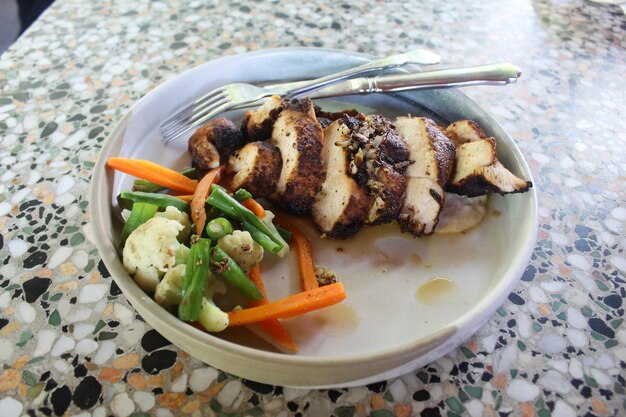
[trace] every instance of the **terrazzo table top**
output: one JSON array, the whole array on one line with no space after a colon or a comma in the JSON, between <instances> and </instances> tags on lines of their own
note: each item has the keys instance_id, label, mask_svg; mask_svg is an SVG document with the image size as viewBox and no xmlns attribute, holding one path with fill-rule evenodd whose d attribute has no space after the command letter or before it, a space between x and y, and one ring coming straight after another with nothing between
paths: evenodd
<instances>
[{"instance_id":1,"label":"terrazzo table top","mask_svg":"<svg viewBox=\"0 0 626 417\"><path fill-rule=\"evenodd\" d=\"M136 0L132 2L59 0L0 59L0 363L0 415L8 417L23 415L140 416L204 415L355 416L606 416L626 415L626 325L623 321L625 288L626 158L626 21L619 8L576 0L533 1L427 2L419 5L408 2L275 2L160 1ZM344 390L303 390L269 386L240 379L204 365L168 343L139 318L112 281L91 241L86 197L94 163L102 141L133 103L160 83L186 69L221 56L280 46L319 46L384 55L424 46L440 52L449 67L507 60L521 67L524 75L516 86L465 89L512 134L533 169L540 202L540 224L536 250L520 284L483 329L459 348L437 362L397 379Z\"/></svg>"}]
</instances>

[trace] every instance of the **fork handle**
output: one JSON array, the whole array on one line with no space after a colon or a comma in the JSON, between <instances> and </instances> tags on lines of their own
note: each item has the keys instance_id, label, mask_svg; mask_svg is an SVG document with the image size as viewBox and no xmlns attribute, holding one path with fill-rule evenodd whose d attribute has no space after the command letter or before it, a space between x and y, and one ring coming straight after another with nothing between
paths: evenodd
<instances>
[{"instance_id":1,"label":"fork handle","mask_svg":"<svg viewBox=\"0 0 626 417\"><path fill-rule=\"evenodd\" d=\"M376 77L364 77L347 80L310 93L310 98L318 98L333 97L351 94L365 94L383 92L394 92L423 89L466 86L484 84L500 85L514 83L521 75L521 70L514 65L507 63L501 63L472 67L429 71L425 72L394 75L388 75Z\"/></svg>"},{"instance_id":2,"label":"fork handle","mask_svg":"<svg viewBox=\"0 0 626 417\"><path fill-rule=\"evenodd\" d=\"M429 64L439 62L440 58L438 55L428 50L421 49L417 49L409 52L390 56L372 61L360 66L308 81L299 82L295 88L285 91L285 98L291 98L301 96L324 87L358 75L362 75L373 71L377 71L402 66L409 63L418 63ZM416 59L417 55L420 58Z\"/></svg>"}]
</instances>

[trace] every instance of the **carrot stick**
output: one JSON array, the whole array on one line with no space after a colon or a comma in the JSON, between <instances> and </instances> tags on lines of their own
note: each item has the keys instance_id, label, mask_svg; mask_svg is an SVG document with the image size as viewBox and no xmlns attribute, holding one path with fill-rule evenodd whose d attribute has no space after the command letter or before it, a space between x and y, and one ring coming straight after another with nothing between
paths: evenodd
<instances>
[{"instance_id":1,"label":"carrot stick","mask_svg":"<svg viewBox=\"0 0 626 417\"><path fill-rule=\"evenodd\" d=\"M183 200L187 202L190 202L192 197L192 195L176 195L173 197L176 197Z\"/></svg>"},{"instance_id":2,"label":"carrot stick","mask_svg":"<svg viewBox=\"0 0 626 417\"><path fill-rule=\"evenodd\" d=\"M241 204L253 212L256 216L260 218L264 218L265 216L265 210L257 201L252 198L249 198L241 202Z\"/></svg>"},{"instance_id":3,"label":"carrot stick","mask_svg":"<svg viewBox=\"0 0 626 417\"><path fill-rule=\"evenodd\" d=\"M191 198L190 205L190 212L192 220L195 225L197 235L200 236L204 229L206 222L205 202L208 196L212 184L218 182L224 169L224 165L210 170L199 182Z\"/></svg>"},{"instance_id":4,"label":"carrot stick","mask_svg":"<svg viewBox=\"0 0 626 417\"><path fill-rule=\"evenodd\" d=\"M298 265L303 291L308 291L319 287L315 273L312 257L312 252L310 243L302 232L282 217L276 216L274 220L275 222L292 233L292 240L295 244L296 251L298 256Z\"/></svg>"},{"instance_id":5,"label":"carrot stick","mask_svg":"<svg viewBox=\"0 0 626 417\"><path fill-rule=\"evenodd\" d=\"M255 307L239 310L229 312L229 326L233 326L249 324L276 318L288 318L333 305L345 299L346 295L342 282L338 282L311 290L301 292L267 304Z\"/></svg>"},{"instance_id":6,"label":"carrot stick","mask_svg":"<svg viewBox=\"0 0 626 417\"><path fill-rule=\"evenodd\" d=\"M278 319L268 319L258 323L258 326L277 343L292 352L297 352L299 349L297 345L279 321ZM248 307L255 307L268 304L268 299L258 264L250 271L248 275L251 280L259 289L263 295L263 300L248 300Z\"/></svg>"},{"instance_id":7,"label":"carrot stick","mask_svg":"<svg viewBox=\"0 0 626 417\"><path fill-rule=\"evenodd\" d=\"M177 191L187 193L193 193L197 185L197 181L187 178L183 174L150 161L138 159L112 157L108 159L107 164L109 167L136 177L147 180L155 184Z\"/></svg>"}]
</instances>

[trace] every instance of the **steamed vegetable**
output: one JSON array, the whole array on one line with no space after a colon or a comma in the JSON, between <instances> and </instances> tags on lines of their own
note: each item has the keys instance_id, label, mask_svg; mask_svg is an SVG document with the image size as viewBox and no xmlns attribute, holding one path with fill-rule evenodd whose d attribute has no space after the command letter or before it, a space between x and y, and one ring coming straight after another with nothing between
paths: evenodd
<instances>
[{"instance_id":1,"label":"steamed vegetable","mask_svg":"<svg viewBox=\"0 0 626 417\"><path fill-rule=\"evenodd\" d=\"M186 265L182 264L168 270L162 280L157 284L154 297L156 302L165 308L169 309L178 306L182 300L182 289L184 281L184 277Z\"/></svg>"},{"instance_id":2,"label":"steamed vegetable","mask_svg":"<svg viewBox=\"0 0 626 417\"><path fill-rule=\"evenodd\" d=\"M233 227L231 223L227 219L222 217L218 217L208 222L206 229L206 234L209 239L216 240L233 233Z\"/></svg>"},{"instance_id":3,"label":"steamed vegetable","mask_svg":"<svg viewBox=\"0 0 626 417\"><path fill-rule=\"evenodd\" d=\"M241 202L243 206L247 208L255 214L258 218L263 219L265 216L265 210L257 201L252 198L247 198L249 199L244 200Z\"/></svg>"},{"instance_id":4,"label":"steamed vegetable","mask_svg":"<svg viewBox=\"0 0 626 417\"><path fill-rule=\"evenodd\" d=\"M135 280L140 287L146 291L152 293L165 273L176 264L177 256L184 257L188 249L177 240L177 236L184 226L177 221L160 217L153 217L145 223L136 228L128 237L123 252L123 264L125 269L134 276Z\"/></svg>"},{"instance_id":5,"label":"steamed vegetable","mask_svg":"<svg viewBox=\"0 0 626 417\"><path fill-rule=\"evenodd\" d=\"M117 198L121 207L130 209L134 203L140 202L147 203L158 206L160 208L166 208L170 206L176 207L178 210L186 212L189 210L189 204L183 200L173 196L165 194L153 193L147 193L136 191L122 191Z\"/></svg>"},{"instance_id":6,"label":"steamed vegetable","mask_svg":"<svg viewBox=\"0 0 626 417\"><path fill-rule=\"evenodd\" d=\"M126 221L125 225L124 225L120 239L120 248L124 247L126 241L130 234L142 224L146 222L156 214L158 207L154 205L146 203L137 203L133 205L130 215Z\"/></svg>"},{"instance_id":7,"label":"steamed vegetable","mask_svg":"<svg viewBox=\"0 0 626 417\"><path fill-rule=\"evenodd\" d=\"M224 330L229 324L229 317L227 313L218 308L211 298L203 297L201 302L200 313L199 311L198 321L208 332L218 332Z\"/></svg>"},{"instance_id":8,"label":"steamed vegetable","mask_svg":"<svg viewBox=\"0 0 626 417\"><path fill-rule=\"evenodd\" d=\"M220 277L240 291L246 298L256 300L263 299L263 295L253 282L249 279L245 273L237 263L222 249L218 246L211 248L211 272Z\"/></svg>"},{"instance_id":9,"label":"steamed vegetable","mask_svg":"<svg viewBox=\"0 0 626 417\"><path fill-rule=\"evenodd\" d=\"M138 179L133 182L132 190L135 191L155 193L165 191L167 188L147 180L142 179ZM198 180L198 173L196 168L186 168L179 172L186 177L191 179Z\"/></svg>"},{"instance_id":10,"label":"steamed vegetable","mask_svg":"<svg viewBox=\"0 0 626 417\"><path fill-rule=\"evenodd\" d=\"M291 241L292 235L288 230L275 223L275 217L274 213L268 210L265 210L265 216L261 220L271 232L273 236L281 242L283 246L281 250L275 253L280 258L284 257L289 251L289 242Z\"/></svg>"},{"instance_id":11,"label":"steamed vegetable","mask_svg":"<svg viewBox=\"0 0 626 417\"><path fill-rule=\"evenodd\" d=\"M167 206L163 212L158 212L154 214L154 217L161 217L177 221L179 223L183 226L183 229L179 232L178 239L181 243L188 241L190 236L191 230L191 226L188 215L184 212L172 206Z\"/></svg>"},{"instance_id":12,"label":"steamed vegetable","mask_svg":"<svg viewBox=\"0 0 626 417\"><path fill-rule=\"evenodd\" d=\"M226 216L232 219L254 227L268 237L273 244L267 244L267 241L262 242L257 240L265 249L273 253L277 253L281 251L285 245L284 241L276 231L272 231L268 226L252 212L227 193L222 187L213 184L211 187L211 193L206 201L210 205L224 212ZM249 229L246 229L252 234Z\"/></svg>"},{"instance_id":13,"label":"steamed vegetable","mask_svg":"<svg viewBox=\"0 0 626 417\"><path fill-rule=\"evenodd\" d=\"M238 310L233 311L229 313L230 326L244 325L275 318L290 318L308 312L333 305L345 299L346 295L342 282L338 282L326 286L307 291L301 292L267 304L255 307Z\"/></svg>"},{"instance_id":14,"label":"steamed vegetable","mask_svg":"<svg viewBox=\"0 0 626 417\"><path fill-rule=\"evenodd\" d=\"M254 241L251 235L246 231L236 230L229 234L224 236L218 240L217 245L241 267L244 271L248 272L263 259L264 251L262 247L258 243Z\"/></svg>"},{"instance_id":15,"label":"steamed vegetable","mask_svg":"<svg viewBox=\"0 0 626 417\"><path fill-rule=\"evenodd\" d=\"M165 187L169 189L186 193L193 193L197 185L197 181L188 178L176 171L147 160L112 157L107 160L107 165L112 168Z\"/></svg>"},{"instance_id":16,"label":"steamed vegetable","mask_svg":"<svg viewBox=\"0 0 626 417\"><path fill-rule=\"evenodd\" d=\"M209 193L212 184L220 180L223 169L223 167L218 167L207 173L200 181L192 196L190 203L190 209L191 217L195 226L197 235L201 235L205 225L207 217L205 207L205 201Z\"/></svg>"},{"instance_id":17,"label":"steamed vegetable","mask_svg":"<svg viewBox=\"0 0 626 417\"><path fill-rule=\"evenodd\" d=\"M274 214L261 206L248 191L241 189L232 194L216 184L220 179L224 167L213 169L197 183L184 175L147 161L111 157L108 163L110 167L141 177L135 183L135 189L151 191L123 191L118 197L120 207L131 210L123 229L120 243L124 267L144 291L154 294L155 301L165 308L177 311L179 318L212 332L222 331L229 326L253 323L279 347L292 352L299 348L277 319L290 317L333 304L345 298L343 287L333 284L320 289L315 289L302 265L312 265L310 244L298 230L287 224L285 229L274 224ZM300 270L305 291L274 302L269 302L258 267L266 251L282 257L289 251L289 239L294 239L298 251ZM214 294L225 291L225 282L248 299L247 308L224 313L214 299ZM193 194L176 196L163 193L166 189Z\"/></svg>"},{"instance_id":18,"label":"steamed vegetable","mask_svg":"<svg viewBox=\"0 0 626 417\"><path fill-rule=\"evenodd\" d=\"M273 342L282 348L292 352L297 352L299 349L297 344L293 340L287 331L277 318L273 318L259 322L258 326L266 335L270 337ZM249 300L247 306L250 307L254 307L264 305L269 303L263 280L261 275L259 267L257 263L251 270L248 275L251 280L259 289L263 295L263 300Z\"/></svg>"},{"instance_id":19,"label":"steamed vegetable","mask_svg":"<svg viewBox=\"0 0 626 417\"><path fill-rule=\"evenodd\" d=\"M200 310L203 293L207 284L209 278L210 272L209 268L210 264L210 259L211 241L207 239L199 238L191 247L183 282L182 297L179 307L178 314L180 319L186 321L197 321Z\"/></svg>"},{"instance_id":20,"label":"steamed vegetable","mask_svg":"<svg viewBox=\"0 0 626 417\"><path fill-rule=\"evenodd\" d=\"M303 291L306 291L318 288L318 282L315 274L315 270L313 262L311 245L303 233L285 219L283 218L276 218L276 222L282 227L288 230L291 234L296 250L298 257L298 265Z\"/></svg>"}]
</instances>

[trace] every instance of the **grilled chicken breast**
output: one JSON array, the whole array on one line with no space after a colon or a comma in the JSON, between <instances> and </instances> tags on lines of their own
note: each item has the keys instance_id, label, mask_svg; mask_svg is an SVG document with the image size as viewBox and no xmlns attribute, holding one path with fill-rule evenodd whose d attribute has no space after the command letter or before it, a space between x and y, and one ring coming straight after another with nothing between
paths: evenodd
<instances>
[{"instance_id":1,"label":"grilled chicken breast","mask_svg":"<svg viewBox=\"0 0 626 417\"><path fill-rule=\"evenodd\" d=\"M257 109L246 112L243 119L241 130L247 142L256 141L263 141L268 139L271 137L273 125L278 116L282 110L283 100L278 96L273 96L265 103Z\"/></svg>"},{"instance_id":2,"label":"grilled chicken breast","mask_svg":"<svg viewBox=\"0 0 626 417\"><path fill-rule=\"evenodd\" d=\"M313 219L318 228L326 235L335 238L347 238L359 231L366 219L372 200L368 194L367 188L358 184L348 173L349 161L349 150L344 144L350 138L350 131L343 121L339 120L334 122L324 130L322 161L326 169L326 176L321 189L317 195L311 211Z\"/></svg>"},{"instance_id":3,"label":"grilled chicken breast","mask_svg":"<svg viewBox=\"0 0 626 417\"><path fill-rule=\"evenodd\" d=\"M276 95L257 109L246 113L240 129L224 118L214 119L196 131L188 142L194 165L202 172L216 167L228 160L225 181L230 190L245 188L256 197L265 197L279 207L294 214L310 214L321 232L332 238L348 238L366 225L375 225L397 220L402 230L420 236L432 234L435 230L442 233L461 233L480 223L486 212L486 194L493 191L501 194L527 191L533 184L514 175L497 160L495 139L486 137L481 128L472 120L460 120L443 129L430 119L410 116L397 118L394 123L379 115L364 115L352 110L328 113L313 105L310 99L283 100Z\"/></svg>"},{"instance_id":4,"label":"grilled chicken breast","mask_svg":"<svg viewBox=\"0 0 626 417\"><path fill-rule=\"evenodd\" d=\"M229 189L233 191L243 187L256 197L267 197L275 191L280 175L282 164L282 160L280 152L276 147L269 143L257 141L246 144L245 146L232 154L228 161L226 168L226 172L230 179L228 183Z\"/></svg>"},{"instance_id":5,"label":"grilled chicken breast","mask_svg":"<svg viewBox=\"0 0 626 417\"><path fill-rule=\"evenodd\" d=\"M445 133L452 141L456 147L458 147L465 143L481 140L486 137L484 132L476 122L469 120L460 120L451 124L446 128Z\"/></svg>"},{"instance_id":6,"label":"grilled chicken breast","mask_svg":"<svg viewBox=\"0 0 626 417\"><path fill-rule=\"evenodd\" d=\"M456 167L454 175L446 189L454 193L472 197L494 192L501 194L525 192L532 186L531 182L522 179L513 174L498 161L496 154L496 143L494 137L463 144L456 149Z\"/></svg>"},{"instance_id":7,"label":"grilled chicken breast","mask_svg":"<svg viewBox=\"0 0 626 417\"><path fill-rule=\"evenodd\" d=\"M309 98L301 99L285 100L282 105L283 109L274 123L271 138L271 142L279 149L282 159L282 167L275 191L271 198L274 203L296 214L304 214L309 212L317 194L321 188L326 175L325 169L321 161L323 131L315 116L313 105Z\"/></svg>"},{"instance_id":8,"label":"grilled chicken breast","mask_svg":"<svg viewBox=\"0 0 626 417\"><path fill-rule=\"evenodd\" d=\"M218 167L223 161L227 161L230 155L237 149L243 145L243 138L239 128L230 120L223 118L217 118L211 120L207 123L196 130L189 140L188 144L188 148L192 156L192 164L199 170L201 175L208 170Z\"/></svg>"},{"instance_id":9,"label":"grilled chicken breast","mask_svg":"<svg viewBox=\"0 0 626 417\"><path fill-rule=\"evenodd\" d=\"M445 200L443 187L448 181L452 173L455 161L455 146L431 119L412 117L398 117L395 123L398 131L408 145L409 151L409 159L414 162L406 168L407 185L403 198L398 221L403 231L410 232L417 236L432 234L438 222L440 212Z\"/></svg>"}]
</instances>

